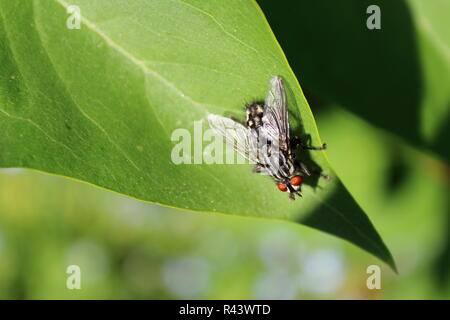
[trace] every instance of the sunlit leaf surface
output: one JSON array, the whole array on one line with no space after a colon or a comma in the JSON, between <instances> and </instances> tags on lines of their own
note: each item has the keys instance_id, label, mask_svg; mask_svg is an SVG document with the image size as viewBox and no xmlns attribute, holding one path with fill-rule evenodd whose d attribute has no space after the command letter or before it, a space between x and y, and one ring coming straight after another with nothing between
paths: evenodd
<instances>
[{"instance_id":1,"label":"sunlit leaf surface","mask_svg":"<svg viewBox=\"0 0 450 320\"><path fill-rule=\"evenodd\" d=\"M329 164L325 152L304 153L303 158L333 178L329 180L311 179L304 188L304 198L291 202L285 193L278 192L269 178L252 173L249 165L174 164L170 158L175 142L170 140L174 129L187 128L195 141L202 141L202 133L194 132L194 122L205 120L208 113L243 117L243 105L253 99L263 99L271 75L283 76L287 87L290 115L294 133L311 135L311 145L321 145L314 119L299 85L260 10L253 1L143 1L80 0L68 2L64 0L44 1L17 1L1 0L0 5L0 129L0 166L29 168L73 178L141 200L189 210L288 220L305 224L348 240L377 256L395 268L391 255L367 217L341 183ZM68 10L69 5L77 5L81 11L81 29L67 29Z\"/></svg>"}]
</instances>

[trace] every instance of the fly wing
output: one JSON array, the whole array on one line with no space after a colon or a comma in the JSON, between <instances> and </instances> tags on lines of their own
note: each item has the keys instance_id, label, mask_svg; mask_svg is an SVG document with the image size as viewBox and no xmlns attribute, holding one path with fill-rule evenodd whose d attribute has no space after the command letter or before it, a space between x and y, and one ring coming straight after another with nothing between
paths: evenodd
<instances>
[{"instance_id":1,"label":"fly wing","mask_svg":"<svg viewBox=\"0 0 450 320\"><path fill-rule=\"evenodd\" d=\"M258 138L256 132L248 129L241 124L229 118L228 118L213 114L209 114L208 117L209 124L216 136L222 137L227 143L233 147L235 151L236 151L252 163L258 163L258 155L257 142Z\"/></svg>"},{"instance_id":2,"label":"fly wing","mask_svg":"<svg viewBox=\"0 0 450 320\"><path fill-rule=\"evenodd\" d=\"M268 92L266 97L263 120L263 127L268 139L272 139L274 141L278 141L279 148L283 151L288 151L289 149L290 138L286 95L282 78L275 76L271 78Z\"/></svg>"}]
</instances>

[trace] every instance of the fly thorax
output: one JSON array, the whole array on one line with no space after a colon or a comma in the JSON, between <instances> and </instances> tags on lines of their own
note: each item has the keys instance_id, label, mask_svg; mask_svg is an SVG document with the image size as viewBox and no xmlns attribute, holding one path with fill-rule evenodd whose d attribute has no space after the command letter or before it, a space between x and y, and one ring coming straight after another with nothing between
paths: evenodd
<instances>
[{"instance_id":1,"label":"fly thorax","mask_svg":"<svg viewBox=\"0 0 450 320\"><path fill-rule=\"evenodd\" d=\"M262 119L264 111L264 103L260 102L254 102L246 106L246 124L248 128L259 128L262 124Z\"/></svg>"}]
</instances>

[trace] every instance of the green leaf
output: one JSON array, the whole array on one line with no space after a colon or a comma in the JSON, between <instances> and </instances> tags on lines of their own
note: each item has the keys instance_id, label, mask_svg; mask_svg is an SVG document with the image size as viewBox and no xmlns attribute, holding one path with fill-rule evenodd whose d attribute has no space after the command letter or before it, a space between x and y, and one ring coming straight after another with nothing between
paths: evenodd
<instances>
[{"instance_id":1,"label":"green leaf","mask_svg":"<svg viewBox=\"0 0 450 320\"><path fill-rule=\"evenodd\" d=\"M319 99L339 104L375 125L398 135L416 147L431 151L447 162L450 158L450 150L447 146L450 138L450 26L450 21L446 16L450 9L450 2L446 0L397 0L393 1L383 0L310 1L304 0L292 2L289 6L282 6L272 0L258 0L286 54L294 71L302 81L302 86ZM366 21L369 16L366 12L369 5L379 5L381 12L381 30L369 30L366 26Z\"/></svg>"},{"instance_id":2,"label":"green leaf","mask_svg":"<svg viewBox=\"0 0 450 320\"><path fill-rule=\"evenodd\" d=\"M81 7L81 30L66 28L68 2L64 0L46 1L17 1L1 0L0 5L1 80L0 85L0 166L31 168L80 180L141 200L189 210L295 221L328 232L350 241L378 257L395 269L391 255L367 217L340 182L330 166L324 152L311 153L312 160L333 178L328 181L321 179L316 187L305 186L303 198L292 203L285 193L278 192L269 178L252 173L250 165L175 165L171 160L172 147L171 134L176 128L188 128L196 140L202 138L193 132L194 121L205 120L208 113L242 115L244 102L264 98L270 77L278 74L286 80L293 130L300 132L299 118L304 132L311 135L313 145L321 145L314 119L297 81L261 12L254 1L226 1L143 1L80 0L69 2Z\"/></svg>"}]
</instances>

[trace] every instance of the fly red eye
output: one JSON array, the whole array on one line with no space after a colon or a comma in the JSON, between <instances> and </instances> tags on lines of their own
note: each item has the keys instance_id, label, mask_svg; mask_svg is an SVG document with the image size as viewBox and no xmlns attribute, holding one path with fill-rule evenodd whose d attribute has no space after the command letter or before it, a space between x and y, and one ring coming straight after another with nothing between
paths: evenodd
<instances>
[{"instance_id":1,"label":"fly red eye","mask_svg":"<svg viewBox=\"0 0 450 320\"><path fill-rule=\"evenodd\" d=\"M298 186L302 184L302 180L303 180L301 176L295 176L290 179L290 183L294 186Z\"/></svg>"},{"instance_id":2,"label":"fly red eye","mask_svg":"<svg viewBox=\"0 0 450 320\"><path fill-rule=\"evenodd\" d=\"M285 192L288 190L287 186L284 184L278 184L277 186L280 191Z\"/></svg>"}]
</instances>

